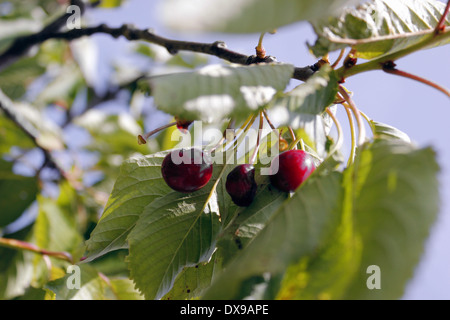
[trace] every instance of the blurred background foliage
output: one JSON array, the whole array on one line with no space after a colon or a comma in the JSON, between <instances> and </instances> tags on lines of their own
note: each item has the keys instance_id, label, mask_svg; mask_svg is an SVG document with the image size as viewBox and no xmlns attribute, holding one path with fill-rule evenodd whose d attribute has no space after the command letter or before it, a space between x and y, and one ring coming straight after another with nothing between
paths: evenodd
<instances>
[{"instance_id":1,"label":"blurred background foliage","mask_svg":"<svg viewBox=\"0 0 450 320\"><path fill-rule=\"evenodd\" d=\"M77 41L49 40L31 49L28 54L0 69L0 88L3 93L1 102L13 104L13 117L27 126L25 131L4 112L0 110L0 237L22 240L48 250L68 252L76 261L83 254L84 242L97 222L107 200L123 160L135 154L147 154L172 147L173 143L169 138L173 130L166 130L144 145L137 144L137 135L146 132L171 119L152 107L152 99L138 88L138 80L152 64L161 64L161 54L147 44L135 43L132 55L144 67L132 70L126 65L111 65L113 74L103 91L95 87L95 76L92 72L93 47L88 37ZM0 246L0 299L42 298L51 294L39 288L48 281L65 275L69 262L28 252ZM0 3L0 56L20 36L35 33L65 13L69 1L38 0L24 1L11 0ZM136 296L124 260L125 253L120 250L107 255L92 264L98 268L83 273L95 279L93 291L100 297L118 298L114 286L121 286L124 291ZM174 56L166 55L163 59L170 67L193 68L207 61L203 56L179 54ZM91 1L89 10L106 10L122 5L121 0ZM107 282L104 277L112 277Z\"/></svg>"}]
</instances>

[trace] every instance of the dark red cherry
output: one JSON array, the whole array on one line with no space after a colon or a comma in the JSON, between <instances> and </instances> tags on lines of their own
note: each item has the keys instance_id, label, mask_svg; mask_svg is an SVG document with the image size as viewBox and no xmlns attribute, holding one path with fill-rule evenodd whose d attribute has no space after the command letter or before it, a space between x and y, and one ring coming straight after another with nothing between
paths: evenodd
<instances>
[{"instance_id":1,"label":"dark red cherry","mask_svg":"<svg viewBox=\"0 0 450 320\"><path fill-rule=\"evenodd\" d=\"M270 180L273 185L280 190L288 192L296 190L311 174L316 169L312 158L309 154L302 150L288 150L278 155L272 162Z\"/></svg>"},{"instance_id":2,"label":"dark red cherry","mask_svg":"<svg viewBox=\"0 0 450 320\"><path fill-rule=\"evenodd\" d=\"M177 127L180 131L185 132L189 129L188 128L193 121L184 120L177 117L175 117Z\"/></svg>"},{"instance_id":3,"label":"dark red cherry","mask_svg":"<svg viewBox=\"0 0 450 320\"><path fill-rule=\"evenodd\" d=\"M163 177L168 186L177 191L186 193L196 191L203 187L208 183L212 176L213 168L210 158L202 152L202 150L196 148L188 149L175 150L165 156L161 169Z\"/></svg>"},{"instance_id":4,"label":"dark red cherry","mask_svg":"<svg viewBox=\"0 0 450 320\"><path fill-rule=\"evenodd\" d=\"M232 200L236 205L244 207L249 206L252 202L255 196L257 189L257 185L255 181L255 170L253 166L249 164L243 164L237 166L228 174L226 182L226 189Z\"/></svg>"}]
</instances>

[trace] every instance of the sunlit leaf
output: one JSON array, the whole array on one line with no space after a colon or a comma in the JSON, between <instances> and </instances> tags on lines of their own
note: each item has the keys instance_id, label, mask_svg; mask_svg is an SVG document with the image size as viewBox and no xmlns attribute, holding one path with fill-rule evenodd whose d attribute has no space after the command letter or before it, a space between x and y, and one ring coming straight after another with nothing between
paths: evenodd
<instances>
[{"instance_id":1,"label":"sunlit leaf","mask_svg":"<svg viewBox=\"0 0 450 320\"><path fill-rule=\"evenodd\" d=\"M432 226L436 219L439 208L439 195L437 174L439 170L435 153L431 148L415 149L412 145L401 140L380 140L363 149L355 165L354 171L347 173L353 175L354 186L352 190L354 214L354 226L362 245L362 252L360 265L351 284L344 297L350 299L399 299L403 294L407 283L411 278L422 255ZM380 268L380 289L369 290L367 286L368 279L371 274L367 268L373 264Z\"/></svg>"},{"instance_id":2,"label":"sunlit leaf","mask_svg":"<svg viewBox=\"0 0 450 320\"><path fill-rule=\"evenodd\" d=\"M239 118L247 118L249 113L254 112L266 104L274 97L276 93L284 89L288 83L293 73L293 66L286 64L262 64L247 66L231 66L211 65L194 72L189 72L164 75L155 77L150 80L156 106L161 110L187 120L201 120L207 122L217 122L232 116Z\"/></svg>"},{"instance_id":3,"label":"sunlit leaf","mask_svg":"<svg viewBox=\"0 0 450 320\"><path fill-rule=\"evenodd\" d=\"M371 120L370 123L373 133L377 138L394 139L398 139L402 140L406 142L411 142L411 140L408 135L404 132L390 125Z\"/></svg>"},{"instance_id":4,"label":"sunlit leaf","mask_svg":"<svg viewBox=\"0 0 450 320\"><path fill-rule=\"evenodd\" d=\"M268 32L279 27L303 20L311 20L337 13L345 6L354 4L360 2L356 0L340 0L336 1L318 0L314 1L300 0L293 1L289 0L245 0L222 1L200 0L187 2L182 0L173 0L169 1L165 1L163 7L163 16L166 23L170 27L184 31L212 31L238 33Z\"/></svg>"},{"instance_id":5,"label":"sunlit leaf","mask_svg":"<svg viewBox=\"0 0 450 320\"><path fill-rule=\"evenodd\" d=\"M241 291L245 283L256 276L260 277L266 274L276 276L283 273L286 267L306 255L312 254L326 243L338 223L340 214L340 202L342 194L340 185L342 177L338 172L327 176L310 177L306 183L288 200L283 203L275 212L264 228L255 237L244 250L237 254L224 271L219 275L205 295L204 299L235 299L241 296ZM327 201L323 201L326 197Z\"/></svg>"},{"instance_id":6,"label":"sunlit leaf","mask_svg":"<svg viewBox=\"0 0 450 320\"><path fill-rule=\"evenodd\" d=\"M348 47L355 49L357 56L366 59L370 59L397 52L409 48L433 37L434 30L444 11L445 3L435 0L371 0L356 9L348 9L339 17L320 20L312 23L318 37L311 49L316 56L322 56L329 52ZM450 36L438 44L443 45L450 42ZM450 26L450 22L448 18L445 25Z\"/></svg>"},{"instance_id":7,"label":"sunlit leaf","mask_svg":"<svg viewBox=\"0 0 450 320\"><path fill-rule=\"evenodd\" d=\"M127 161L122 165L120 173L101 218L86 244L88 253L86 262L100 256L110 251L128 247L127 238L146 206L156 199L170 192L170 188L164 183L161 173L161 165L164 158L165 154L157 154L143 158L133 158Z\"/></svg>"}]
</instances>

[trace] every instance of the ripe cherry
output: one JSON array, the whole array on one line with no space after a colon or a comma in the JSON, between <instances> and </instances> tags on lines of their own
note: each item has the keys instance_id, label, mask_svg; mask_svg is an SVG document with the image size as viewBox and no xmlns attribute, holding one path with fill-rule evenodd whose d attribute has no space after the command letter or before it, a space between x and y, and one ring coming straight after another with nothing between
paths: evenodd
<instances>
[{"instance_id":1,"label":"ripe cherry","mask_svg":"<svg viewBox=\"0 0 450 320\"><path fill-rule=\"evenodd\" d=\"M209 158L200 149L194 148L188 149L175 150L165 156L161 169L163 177L168 186L177 191L186 193L198 190L205 186L211 178L213 170L212 164Z\"/></svg>"},{"instance_id":2,"label":"ripe cherry","mask_svg":"<svg viewBox=\"0 0 450 320\"><path fill-rule=\"evenodd\" d=\"M296 190L310 175L315 170L315 166L312 158L309 154L302 150L289 150L280 154L272 161L271 170L273 174L270 176L270 180L273 185L280 190L287 192ZM278 162L278 166L274 165Z\"/></svg>"},{"instance_id":3,"label":"ripe cherry","mask_svg":"<svg viewBox=\"0 0 450 320\"><path fill-rule=\"evenodd\" d=\"M252 202L255 196L257 189L257 185L254 178L255 174L255 170L252 164L242 164L237 166L228 174L226 182L226 189L232 200L236 205L244 207L249 206Z\"/></svg>"}]
</instances>

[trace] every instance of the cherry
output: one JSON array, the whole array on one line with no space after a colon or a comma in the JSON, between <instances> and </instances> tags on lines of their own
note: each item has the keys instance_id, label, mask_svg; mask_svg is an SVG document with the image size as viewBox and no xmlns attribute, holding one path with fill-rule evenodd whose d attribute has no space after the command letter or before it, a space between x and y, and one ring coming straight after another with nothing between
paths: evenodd
<instances>
[{"instance_id":1,"label":"cherry","mask_svg":"<svg viewBox=\"0 0 450 320\"><path fill-rule=\"evenodd\" d=\"M270 175L270 180L273 185L280 190L287 192L296 190L310 175L315 170L315 166L312 158L309 154L302 150L288 150L278 155L274 160L277 160L278 166L274 165L275 162L273 160L271 167L272 175Z\"/></svg>"},{"instance_id":2,"label":"cherry","mask_svg":"<svg viewBox=\"0 0 450 320\"><path fill-rule=\"evenodd\" d=\"M193 148L191 149L187 149L175 150L166 155L163 161L161 169L163 177L168 186L177 191L186 193L198 190L205 186L211 178L213 170L212 164L210 160L200 149Z\"/></svg>"},{"instance_id":3,"label":"cherry","mask_svg":"<svg viewBox=\"0 0 450 320\"><path fill-rule=\"evenodd\" d=\"M253 165L249 164L242 164L237 166L228 174L226 182L226 189L232 200L236 205L244 207L249 206L252 202L255 196L257 188L257 185L254 178L255 172Z\"/></svg>"}]
</instances>

